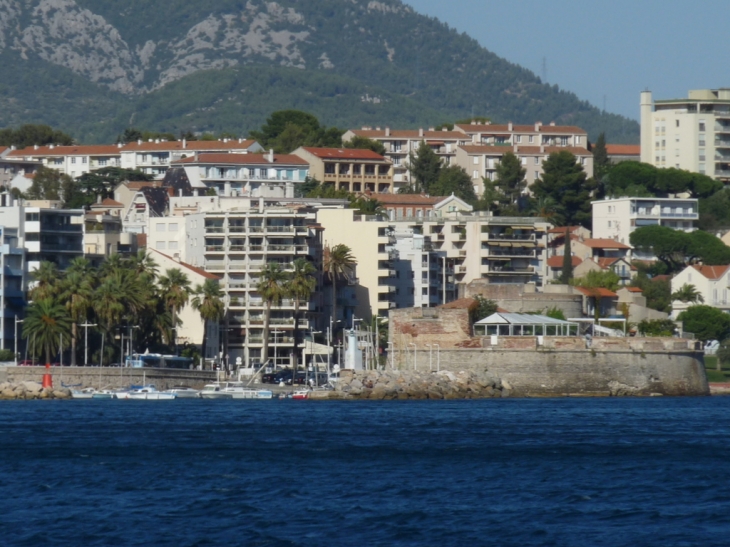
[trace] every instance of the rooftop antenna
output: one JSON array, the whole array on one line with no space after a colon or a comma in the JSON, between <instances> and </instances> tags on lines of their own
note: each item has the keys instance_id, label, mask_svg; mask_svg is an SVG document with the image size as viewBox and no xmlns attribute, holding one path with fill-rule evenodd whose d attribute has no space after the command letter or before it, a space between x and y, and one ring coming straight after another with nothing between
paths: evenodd
<instances>
[{"instance_id":1,"label":"rooftop antenna","mask_svg":"<svg viewBox=\"0 0 730 547\"><path fill-rule=\"evenodd\" d=\"M603 111L605 114L606 110L606 104L607 98L605 94L603 96Z\"/></svg>"},{"instance_id":2,"label":"rooftop antenna","mask_svg":"<svg viewBox=\"0 0 730 547\"><path fill-rule=\"evenodd\" d=\"M543 83L547 83L547 66L546 57L542 57L542 75Z\"/></svg>"}]
</instances>

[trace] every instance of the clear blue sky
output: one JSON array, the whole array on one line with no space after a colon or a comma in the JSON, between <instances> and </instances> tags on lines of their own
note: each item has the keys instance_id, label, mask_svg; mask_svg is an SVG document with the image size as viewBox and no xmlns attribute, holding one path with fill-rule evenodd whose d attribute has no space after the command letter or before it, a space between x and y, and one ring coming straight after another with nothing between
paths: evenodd
<instances>
[{"instance_id":1,"label":"clear blue sky","mask_svg":"<svg viewBox=\"0 0 730 547\"><path fill-rule=\"evenodd\" d=\"M465 32L486 48L511 62L521 65L542 77L544 57L547 69L547 82L574 93L600 108L605 104L608 111L639 119L639 91L649 88L657 99L685 97L689 89L730 87L730 0L613 0L605 3L594 0L517 0L403 0L420 13L435 17L461 32Z\"/></svg>"}]
</instances>

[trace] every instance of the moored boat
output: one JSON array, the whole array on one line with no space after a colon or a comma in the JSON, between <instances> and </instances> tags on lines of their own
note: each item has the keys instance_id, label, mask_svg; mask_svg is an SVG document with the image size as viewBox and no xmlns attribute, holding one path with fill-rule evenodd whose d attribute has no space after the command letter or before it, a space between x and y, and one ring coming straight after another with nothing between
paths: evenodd
<instances>
[{"instance_id":1,"label":"moored boat","mask_svg":"<svg viewBox=\"0 0 730 547\"><path fill-rule=\"evenodd\" d=\"M111 399L115 398L116 393L113 391L108 389L104 389L95 392L92 397L94 399Z\"/></svg>"},{"instance_id":2,"label":"moored boat","mask_svg":"<svg viewBox=\"0 0 730 547\"><path fill-rule=\"evenodd\" d=\"M228 399L232 398L232 393L223 391L225 386L218 382L213 383L205 385L203 389L200 393L200 397L206 399Z\"/></svg>"},{"instance_id":3,"label":"moored boat","mask_svg":"<svg viewBox=\"0 0 730 547\"><path fill-rule=\"evenodd\" d=\"M72 399L89 399L93 398L95 393L96 393L96 389L92 387L88 387L90 388L85 388L81 390L72 390Z\"/></svg>"},{"instance_id":4,"label":"moored boat","mask_svg":"<svg viewBox=\"0 0 730 547\"><path fill-rule=\"evenodd\" d=\"M166 393L158 391L152 384L141 388L132 390L127 393L127 399L136 400L173 400L176 398L174 393Z\"/></svg>"},{"instance_id":5,"label":"moored boat","mask_svg":"<svg viewBox=\"0 0 730 547\"><path fill-rule=\"evenodd\" d=\"M293 399L303 400L304 399L308 399L309 395L309 390L298 390L293 393L292 398Z\"/></svg>"},{"instance_id":6,"label":"moored boat","mask_svg":"<svg viewBox=\"0 0 730 547\"><path fill-rule=\"evenodd\" d=\"M194 389L187 386L173 386L173 387L163 391L162 393L170 393L174 394L177 399L192 398L200 398L200 391Z\"/></svg>"}]
</instances>

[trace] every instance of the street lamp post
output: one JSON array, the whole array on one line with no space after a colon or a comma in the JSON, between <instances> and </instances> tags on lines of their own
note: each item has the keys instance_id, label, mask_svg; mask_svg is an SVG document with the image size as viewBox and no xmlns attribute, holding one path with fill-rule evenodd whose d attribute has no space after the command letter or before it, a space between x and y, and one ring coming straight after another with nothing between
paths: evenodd
<instances>
[{"instance_id":1,"label":"street lamp post","mask_svg":"<svg viewBox=\"0 0 730 547\"><path fill-rule=\"evenodd\" d=\"M88 327L94 327L98 325L96 324L91 324L87 322L85 323L80 325L80 326L85 327L85 355L84 366L88 366Z\"/></svg>"},{"instance_id":2,"label":"street lamp post","mask_svg":"<svg viewBox=\"0 0 730 547\"><path fill-rule=\"evenodd\" d=\"M15 321L15 365L18 366L18 323L22 323L25 321L23 320L19 320L17 315L16 314ZM26 345L27 347L27 342Z\"/></svg>"}]
</instances>

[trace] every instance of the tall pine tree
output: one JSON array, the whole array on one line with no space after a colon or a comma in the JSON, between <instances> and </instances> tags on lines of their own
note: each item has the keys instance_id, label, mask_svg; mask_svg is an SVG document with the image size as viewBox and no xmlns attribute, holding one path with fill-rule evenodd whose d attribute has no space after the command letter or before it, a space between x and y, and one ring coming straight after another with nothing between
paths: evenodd
<instances>
[{"instance_id":1,"label":"tall pine tree","mask_svg":"<svg viewBox=\"0 0 730 547\"><path fill-rule=\"evenodd\" d=\"M561 274L559 280L561 284L569 284L569 283L573 276L572 255L570 233L570 228L566 226L563 262Z\"/></svg>"}]
</instances>

